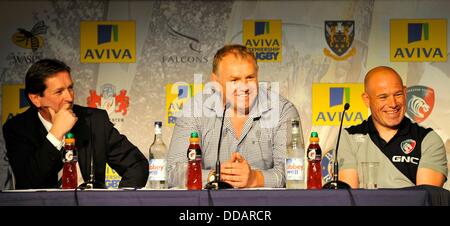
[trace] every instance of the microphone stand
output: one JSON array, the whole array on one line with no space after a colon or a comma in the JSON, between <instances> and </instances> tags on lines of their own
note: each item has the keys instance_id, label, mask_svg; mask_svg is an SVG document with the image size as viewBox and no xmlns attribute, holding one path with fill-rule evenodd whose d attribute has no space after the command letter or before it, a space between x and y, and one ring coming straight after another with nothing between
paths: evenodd
<instances>
[{"instance_id":1,"label":"microphone stand","mask_svg":"<svg viewBox=\"0 0 450 226\"><path fill-rule=\"evenodd\" d=\"M95 180L93 164L92 157L94 156L91 156L90 169L90 177L88 181L81 184L78 187L83 190L86 189L101 188L105 188L105 185L102 183L98 182Z\"/></svg>"},{"instance_id":2,"label":"microphone stand","mask_svg":"<svg viewBox=\"0 0 450 226\"><path fill-rule=\"evenodd\" d=\"M333 167L333 180L325 184L322 188L325 189L349 189L351 188L347 183L338 180L338 162L337 157L339 145L340 138L342 127L343 120L345 112L345 111L349 109L350 106L347 102L344 106L344 108L341 119L338 136L337 140L337 144L335 152Z\"/></svg>"},{"instance_id":3,"label":"microphone stand","mask_svg":"<svg viewBox=\"0 0 450 226\"><path fill-rule=\"evenodd\" d=\"M214 190L227 189L234 188L228 183L220 180L220 153L221 144L223 127L225 115L226 111L230 104L226 104L223 113L220 130L219 137L218 147L217 158L215 168L215 173L214 180L210 182L205 185L205 189L209 189L208 190L212 189Z\"/></svg>"},{"instance_id":4,"label":"microphone stand","mask_svg":"<svg viewBox=\"0 0 450 226\"><path fill-rule=\"evenodd\" d=\"M97 182L95 179L94 159L95 157L95 142L92 130L91 132L91 141L90 146L92 146L92 150L90 158L90 177L88 181L81 184L77 187L83 190L85 189L89 189L98 188L102 189L106 188L105 184L100 182ZM92 129L92 120L91 118L89 125L90 123L90 128Z\"/></svg>"}]
</instances>

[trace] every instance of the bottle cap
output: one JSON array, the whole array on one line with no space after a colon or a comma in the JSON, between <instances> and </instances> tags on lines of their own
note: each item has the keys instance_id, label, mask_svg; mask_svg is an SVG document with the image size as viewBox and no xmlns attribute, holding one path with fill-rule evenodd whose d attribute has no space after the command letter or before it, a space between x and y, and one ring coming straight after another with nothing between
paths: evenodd
<instances>
[{"instance_id":1,"label":"bottle cap","mask_svg":"<svg viewBox=\"0 0 450 226\"><path fill-rule=\"evenodd\" d=\"M291 120L291 133L294 134L299 134L299 120L296 118L292 119Z\"/></svg>"},{"instance_id":2,"label":"bottle cap","mask_svg":"<svg viewBox=\"0 0 450 226\"><path fill-rule=\"evenodd\" d=\"M318 132L317 134L317 132L313 132L311 133L310 142L319 142Z\"/></svg>"},{"instance_id":3,"label":"bottle cap","mask_svg":"<svg viewBox=\"0 0 450 226\"><path fill-rule=\"evenodd\" d=\"M66 144L70 144L70 143L74 144L75 142L74 134L70 132L66 134L65 135L64 141Z\"/></svg>"},{"instance_id":4,"label":"bottle cap","mask_svg":"<svg viewBox=\"0 0 450 226\"><path fill-rule=\"evenodd\" d=\"M297 119L291 119L291 125L294 127L299 127L299 120Z\"/></svg>"},{"instance_id":5,"label":"bottle cap","mask_svg":"<svg viewBox=\"0 0 450 226\"><path fill-rule=\"evenodd\" d=\"M191 138L198 138L198 132L194 131L195 132L191 132Z\"/></svg>"},{"instance_id":6,"label":"bottle cap","mask_svg":"<svg viewBox=\"0 0 450 226\"><path fill-rule=\"evenodd\" d=\"M190 139L189 137L190 142L195 143L199 143L200 139L198 136L198 133L196 132L191 132L191 134Z\"/></svg>"},{"instance_id":7,"label":"bottle cap","mask_svg":"<svg viewBox=\"0 0 450 226\"><path fill-rule=\"evenodd\" d=\"M74 134L70 132L65 134L65 138L74 138Z\"/></svg>"}]
</instances>

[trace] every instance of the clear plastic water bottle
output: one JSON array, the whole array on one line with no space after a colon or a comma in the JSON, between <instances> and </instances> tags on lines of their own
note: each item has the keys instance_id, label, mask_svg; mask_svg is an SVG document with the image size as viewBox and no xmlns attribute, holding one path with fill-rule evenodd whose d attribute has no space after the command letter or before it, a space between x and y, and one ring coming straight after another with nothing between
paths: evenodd
<instances>
[{"instance_id":1,"label":"clear plastic water bottle","mask_svg":"<svg viewBox=\"0 0 450 226\"><path fill-rule=\"evenodd\" d=\"M291 129L290 138L288 141L287 146L285 168L286 166L286 189L305 189L305 166L304 168L305 152L303 142L302 134L300 126L300 123L298 119L291 119Z\"/></svg>"},{"instance_id":2,"label":"clear plastic water bottle","mask_svg":"<svg viewBox=\"0 0 450 226\"><path fill-rule=\"evenodd\" d=\"M152 144L149 149L149 175L147 184L145 188L154 189L167 189L167 166L166 168L167 163L166 159L167 155L167 150L166 146L163 141L162 136L162 122L157 120L154 124L154 140Z\"/></svg>"}]
</instances>

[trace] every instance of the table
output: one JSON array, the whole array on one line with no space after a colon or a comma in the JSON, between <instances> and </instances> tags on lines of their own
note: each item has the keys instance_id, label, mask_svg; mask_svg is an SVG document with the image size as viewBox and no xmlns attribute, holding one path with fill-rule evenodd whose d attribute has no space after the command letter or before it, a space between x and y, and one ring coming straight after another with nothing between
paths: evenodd
<instances>
[{"instance_id":1,"label":"table","mask_svg":"<svg viewBox=\"0 0 450 226\"><path fill-rule=\"evenodd\" d=\"M367 190L360 189L344 190L296 190L274 189L257 189L208 191L204 190L198 191L176 190L87 190L74 192L73 190L51 190L0 192L0 206L119 206L206 206L210 205L219 206L353 206L426 206L440 204L448 204L448 191L444 189L432 190L420 186L409 189L389 189Z\"/></svg>"}]
</instances>

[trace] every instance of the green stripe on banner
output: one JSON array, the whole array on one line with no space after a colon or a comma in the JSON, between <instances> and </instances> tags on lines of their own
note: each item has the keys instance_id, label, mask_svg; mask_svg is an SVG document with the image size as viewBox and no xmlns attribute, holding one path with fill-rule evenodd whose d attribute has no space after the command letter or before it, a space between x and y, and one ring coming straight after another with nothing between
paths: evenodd
<instances>
[{"instance_id":1,"label":"green stripe on banner","mask_svg":"<svg viewBox=\"0 0 450 226\"><path fill-rule=\"evenodd\" d=\"M113 25L113 30L112 28L114 41L115 42L119 41L118 40L118 25Z\"/></svg>"},{"instance_id":2,"label":"green stripe on banner","mask_svg":"<svg viewBox=\"0 0 450 226\"><path fill-rule=\"evenodd\" d=\"M429 25L430 24L427 23L423 24L423 30L424 40L428 40L429 38Z\"/></svg>"},{"instance_id":3,"label":"green stripe on banner","mask_svg":"<svg viewBox=\"0 0 450 226\"><path fill-rule=\"evenodd\" d=\"M350 88L348 87L344 89L345 101L347 101L343 104L347 103L350 103Z\"/></svg>"}]
</instances>

